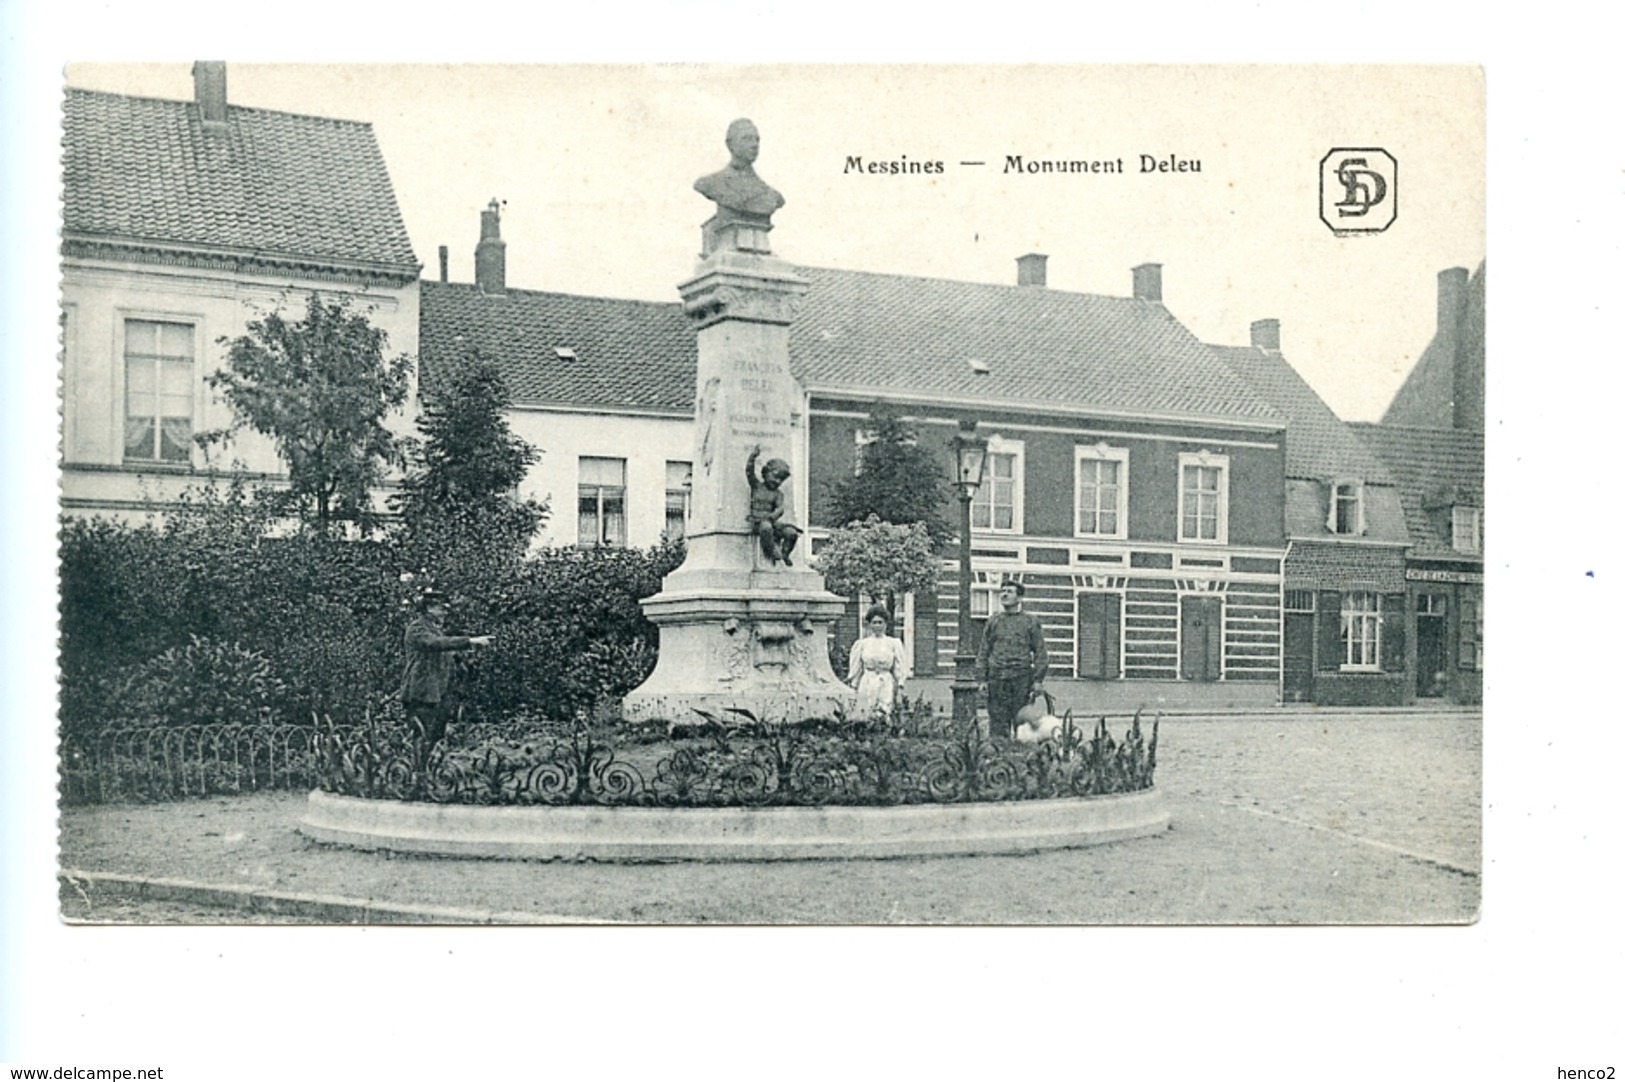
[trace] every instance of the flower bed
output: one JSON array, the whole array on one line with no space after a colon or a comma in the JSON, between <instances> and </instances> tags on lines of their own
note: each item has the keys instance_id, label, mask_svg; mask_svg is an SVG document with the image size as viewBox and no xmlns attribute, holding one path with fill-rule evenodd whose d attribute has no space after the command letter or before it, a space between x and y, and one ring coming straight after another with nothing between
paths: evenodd
<instances>
[{"instance_id":1,"label":"flower bed","mask_svg":"<svg viewBox=\"0 0 1625 1082\"><path fill-rule=\"evenodd\" d=\"M316 736L318 785L325 792L351 797L446 804L665 807L875 806L1049 799L1131 793L1152 787L1159 723L1154 720L1147 740L1137 714L1120 741L1110 734L1103 719L1089 731L1068 722L1058 740L1032 746L985 738L975 726L955 730L946 722L891 727L880 724L820 723L782 727L710 724L687 730L573 725L485 727L423 757L403 729L374 724L347 730L325 725Z\"/></svg>"}]
</instances>

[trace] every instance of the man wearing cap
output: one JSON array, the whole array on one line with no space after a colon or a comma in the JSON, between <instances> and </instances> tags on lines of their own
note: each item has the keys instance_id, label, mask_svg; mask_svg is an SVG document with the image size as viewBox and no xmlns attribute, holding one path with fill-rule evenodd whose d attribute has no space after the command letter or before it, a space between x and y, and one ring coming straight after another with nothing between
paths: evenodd
<instances>
[{"instance_id":1,"label":"man wearing cap","mask_svg":"<svg viewBox=\"0 0 1625 1082\"><path fill-rule=\"evenodd\" d=\"M424 592L418 603L418 613L409 621L405 633L406 660L401 695L409 723L420 737L423 755L444 737L448 721L445 693L452 671L452 653L488 645L492 639L490 635L458 636L443 634L443 623L447 610L445 594L432 589Z\"/></svg>"},{"instance_id":2,"label":"man wearing cap","mask_svg":"<svg viewBox=\"0 0 1625 1082\"><path fill-rule=\"evenodd\" d=\"M1002 611L991 616L986 624L975 665L975 680L986 689L991 735L1006 738L1011 737L1017 712L1028 703L1036 692L1041 692L1048 664L1043 628L1037 618L1023 611L1024 584L1012 581L1000 586L999 595Z\"/></svg>"}]
</instances>

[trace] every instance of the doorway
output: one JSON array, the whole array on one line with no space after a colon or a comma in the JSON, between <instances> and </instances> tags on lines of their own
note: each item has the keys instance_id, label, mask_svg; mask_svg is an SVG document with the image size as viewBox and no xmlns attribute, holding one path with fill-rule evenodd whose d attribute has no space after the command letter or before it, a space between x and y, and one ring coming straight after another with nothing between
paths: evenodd
<instances>
[{"instance_id":1,"label":"doorway","mask_svg":"<svg viewBox=\"0 0 1625 1082\"><path fill-rule=\"evenodd\" d=\"M1077 598L1077 676L1082 679L1115 680L1121 676L1120 620L1121 596L1115 593L1078 593Z\"/></svg>"},{"instance_id":2,"label":"doorway","mask_svg":"<svg viewBox=\"0 0 1625 1082\"><path fill-rule=\"evenodd\" d=\"M1434 698L1446 696L1449 690L1449 672L1447 647L1448 599L1444 593L1418 593L1416 601L1416 693L1419 698Z\"/></svg>"},{"instance_id":3,"label":"doorway","mask_svg":"<svg viewBox=\"0 0 1625 1082\"><path fill-rule=\"evenodd\" d=\"M1284 617L1283 668L1283 697L1287 702L1302 703L1311 701L1313 694L1313 652L1314 614L1310 612L1289 612Z\"/></svg>"},{"instance_id":4,"label":"doorway","mask_svg":"<svg viewBox=\"0 0 1625 1082\"><path fill-rule=\"evenodd\" d=\"M1186 595L1180 598L1180 675L1182 680L1199 681L1217 681L1222 673L1222 603L1219 598Z\"/></svg>"}]
</instances>

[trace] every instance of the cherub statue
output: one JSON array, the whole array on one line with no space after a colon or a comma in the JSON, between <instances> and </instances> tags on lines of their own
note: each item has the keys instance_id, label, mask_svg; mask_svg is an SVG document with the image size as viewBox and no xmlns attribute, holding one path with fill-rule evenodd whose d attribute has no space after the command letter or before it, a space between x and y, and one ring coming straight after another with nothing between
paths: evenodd
<instances>
[{"instance_id":1,"label":"cherub statue","mask_svg":"<svg viewBox=\"0 0 1625 1082\"><path fill-rule=\"evenodd\" d=\"M790 467L780 458L771 458L764 464L761 475L757 476L756 463L763 449L758 445L751 450L746 463L746 475L751 491L748 521L760 540L763 553L771 560L793 566L790 556L800 536L800 531L795 525L783 520L786 498L780 488L790 475Z\"/></svg>"}]
</instances>

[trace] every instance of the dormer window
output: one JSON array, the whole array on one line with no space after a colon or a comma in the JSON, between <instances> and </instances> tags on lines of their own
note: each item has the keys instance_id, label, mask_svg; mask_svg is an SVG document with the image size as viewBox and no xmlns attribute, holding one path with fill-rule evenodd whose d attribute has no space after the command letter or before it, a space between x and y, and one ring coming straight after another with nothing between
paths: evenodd
<instances>
[{"instance_id":1,"label":"dormer window","mask_svg":"<svg viewBox=\"0 0 1625 1082\"><path fill-rule=\"evenodd\" d=\"M1339 480L1331 483L1328 511L1327 528L1329 532L1340 535L1355 536L1363 535L1365 531L1363 504L1363 486L1361 482L1352 480Z\"/></svg>"},{"instance_id":2,"label":"dormer window","mask_svg":"<svg viewBox=\"0 0 1625 1082\"><path fill-rule=\"evenodd\" d=\"M1456 505L1451 508L1451 544L1454 551L1467 554L1479 554L1482 549L1482 534L1481 509L1473 506Z\"/></svg>"}]
</instances>

